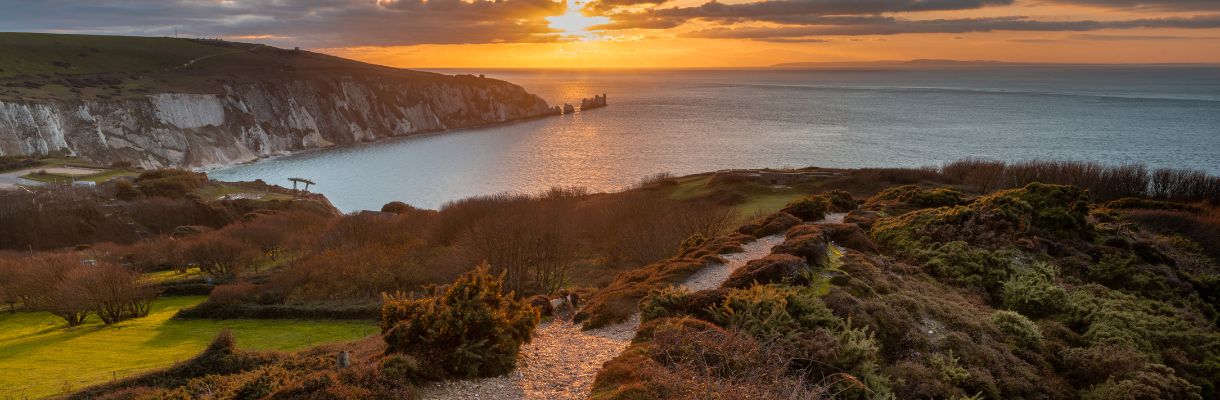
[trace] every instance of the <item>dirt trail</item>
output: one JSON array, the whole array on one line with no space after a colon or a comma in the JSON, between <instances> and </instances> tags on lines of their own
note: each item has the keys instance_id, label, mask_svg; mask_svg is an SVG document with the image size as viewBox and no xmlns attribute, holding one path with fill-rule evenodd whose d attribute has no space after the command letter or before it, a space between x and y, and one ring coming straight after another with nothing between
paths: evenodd
<instances>
[{"instance_id":1,"label":"dirt trail","mask_svg":"<svg viewBox=\"0 0 1220 400\"><path fill-rule=\"evenodd\" d=\"M561 318L556 318L539 326L532 341L522 348L517 369L504 376L483 379L441 382L420 389L424 399L545 399L549 400L568 399L584 399L588 397L595 376L605 362L616 356L626 348L640 323L638 312L626 322L583 332L578 325ZM688 278L681 285L693 291L710 289L720 286L734 270L752 260L767 256L773 247L784 240L783 234L762 238L743 246L744 252L725 255L726 263L709 265Z\"/></svg>"}]
</instances>

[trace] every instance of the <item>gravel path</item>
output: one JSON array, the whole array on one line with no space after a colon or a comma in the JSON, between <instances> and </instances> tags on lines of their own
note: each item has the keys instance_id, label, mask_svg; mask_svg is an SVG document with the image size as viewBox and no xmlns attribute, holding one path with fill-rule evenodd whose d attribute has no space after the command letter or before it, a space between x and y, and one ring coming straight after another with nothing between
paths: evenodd
<instances>
[{"instance_id":1,"label":"gravel path","mask_svg":"<svg viewBox=\"0 0 1220 400\"><path fill-rule=\"evenodd\" d=\"M626 348L641 323L638 312L625 322L589 331L581 331L580 326L560 318L553 319L539 326L532 341L521 349L517 369L504 376L483 379L439 382L421 388L420 393L424 399L444 399L513 400L518 399L541 400L584 399L588 397L595 376L605 362L616 356ZM784 238L782 234L763 238L743 246L745 252L725 255L727 263L710 265L691 276L681 285L693 291L715 288L722 284L736 268L745 265L748 261L766 256L774 246L782 242Z\"/></svg>"},{"instance_id":2,"label":"gravel path","mask_svg":"<svg viewBox=\"0 0 1220 400\"><path fill-rule=\"evenodd\" d=\"M744 252L729 254L722 256L729 262L709 265L687 278L681 285L692 292L717 288L729 278L733 271L745 265L749 261L767 256L773 247L783 242L785 234L777 234L759 239L743 246Z\"/></svg>"}]
</instances>

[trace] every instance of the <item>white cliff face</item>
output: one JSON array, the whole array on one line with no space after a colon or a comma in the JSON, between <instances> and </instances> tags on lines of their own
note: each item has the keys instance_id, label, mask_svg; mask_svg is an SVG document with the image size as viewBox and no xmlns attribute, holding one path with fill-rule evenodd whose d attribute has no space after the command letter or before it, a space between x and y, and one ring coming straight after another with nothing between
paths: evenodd
<instances>
[{"instance_id":1,"label":"white cliff face","mask_svg":"<svg viewBox=\"0 0 1220 400\"><path fill-rule=\"evenodd\" d=\"M156 115L160 122L170 126L182 129L191 129L222 125L225 120L225 108L218 96L206 94L163 93L149 96Z\"/></svg>"},{"instance_id":2,"label":"white cliff face","mask_svg":"<svg viewBox=\"0 0 1220 400\"><path fill-rule=\"evenodd\" d=\"M125 160L147 168L172 166L199 167L225 165L293 151L440 130L476 126L545 115L550 112L545 102L515 85L493 80L452 78L424 80L379 76L368 77L331 76L276 82L237 83L216 89L214 93L159 93L143 97L109 100L0 100L0 155L36 155L61 150L103 163Z\"/></svg>"}]
</instances>

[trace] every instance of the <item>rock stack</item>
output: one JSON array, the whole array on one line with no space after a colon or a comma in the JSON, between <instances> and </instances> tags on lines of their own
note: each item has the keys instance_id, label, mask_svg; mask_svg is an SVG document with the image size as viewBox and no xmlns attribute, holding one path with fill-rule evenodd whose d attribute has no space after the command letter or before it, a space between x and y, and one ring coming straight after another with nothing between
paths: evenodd
<instances>
[{"instance_id":1,"label":"rock stack","mask_svg":"<svg viewBox=\"0 0 1220 400\"><path fill-rule=\"evenodd\" d=\"M596 95L591 99L582 99L580 108L582 111L597 108L603 107L607 106L607 95L604 93L600 95Z\"/></svg>"}]
</instances>

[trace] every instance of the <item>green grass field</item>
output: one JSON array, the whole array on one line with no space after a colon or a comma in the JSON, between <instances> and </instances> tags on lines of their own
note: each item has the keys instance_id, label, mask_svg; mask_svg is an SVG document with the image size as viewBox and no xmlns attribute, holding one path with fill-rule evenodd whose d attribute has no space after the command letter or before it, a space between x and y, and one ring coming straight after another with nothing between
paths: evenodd
<instances>
[{"instance_id":1,"label":"green grass field","mask_svg":"<svg viewBox=\"0 0 1220 400\"><path fill-rule=\"evenodd\" d=\"M378 331L374 321L258 320L171 320L177 310L203 302L205 297L174 297L157 300L150 316L107 326L92 318L85 326L67 329L61 320L46 313L0 313L0 399L17 399L46 397L168 366L196 355L223 329L233 330L241 349L293 351L324 343L360 339Z\"/></svg>"},{"instance_id":2,"label":"green grass field","mask_svg":"<svg viewBox=\"0 0 1220 400\"><path fill-rule=\"evenodd\" d=\"M810 193L813 185L805 184L788 187L775 187L748 183L726 184L712 188L707 185L712 175L700 175L691 177L679 178L676 185L671 189L670 196L676 199L689 199L704 195L716 189L723 189L732 190L745 196L745 202L735 206L740 216L749 217L761 214L768 214L778 211L791 202Z\"/></svg>"},{"instance_id":3,"label":"green grass field","mask_svg":"<svg viewBox=\"0 0 1220 400\"><path fill-rule=\"evenodd\" d=\"M199 43L184 39L148 37L46 34L40 33L0 33L0 65L0 77L46 74L66 74L131 73L161 70L179 66L193 59L215 54L234 51L227 48Z\"/></svg>"},{"instance_id":4,"label":"green grass field","mask_svg":"<svg viewBox=\"0 0 1220 400\"><path fill-rule=\"evenodd\" d=\"M46 183L64 184L68 184L79 181L90 181L96 183L102 183L120 177L134 177L140 174L133 171L122 169L111 169L99 173L80 176L72 176L49 173L45 174L38 172L31 173L21 177L23 178Z\"/></svg>"}]
</instances>

